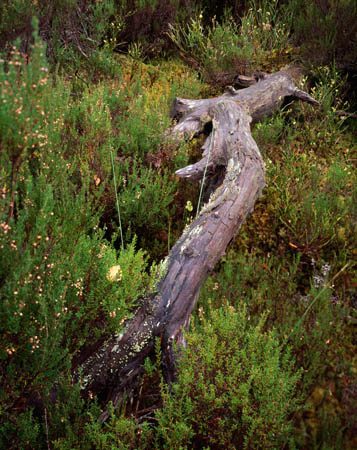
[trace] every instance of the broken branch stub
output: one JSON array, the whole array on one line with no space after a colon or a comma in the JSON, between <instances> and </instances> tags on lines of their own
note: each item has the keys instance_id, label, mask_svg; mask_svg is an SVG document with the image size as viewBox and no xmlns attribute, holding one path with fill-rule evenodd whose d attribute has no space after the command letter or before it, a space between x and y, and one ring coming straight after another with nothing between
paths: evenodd
<instances>
[{"instance_id":1,"label":"broken branch stub","mask_svg":"<svg viewBox=\"0 0 357 450\"><path fill-rule=\"evenodd\" d=\"M229 243L253 208L265 185L264 164L258 148L250 132L250 122L259 120L277 110L287 96L314 104L319 104L308 94L297 89L288 74L279 72L265 77L247 88L239 91L231 88L220 97L203 100L175 99L171 114L179 121L170 132L173 139L184 139L201 132L207 122L212 122L212 132L207 138L203 148L203 157L199 162L176 171L179 177L191 180L198 180L202 178L207 161L209 148L211 148L208 169L225 166L225 173L196 219L183 233L168 255L167 270L157 287L157 292L145 298L132 319L128 320L123 331L83 350L73 368L76 379L81 383L84 394L99 394L105 402L112 401L115 407L119 403L125 390L131 388L142 371L144 360L154 349L155 337L161 337L163 365L167 382L175 379L175 361L174 344L184 345L183 331L187 328L202 285L208 274L224 254ZM105 420L109 416L106 411L101 418Z\"/></svg>"}]
</instances>

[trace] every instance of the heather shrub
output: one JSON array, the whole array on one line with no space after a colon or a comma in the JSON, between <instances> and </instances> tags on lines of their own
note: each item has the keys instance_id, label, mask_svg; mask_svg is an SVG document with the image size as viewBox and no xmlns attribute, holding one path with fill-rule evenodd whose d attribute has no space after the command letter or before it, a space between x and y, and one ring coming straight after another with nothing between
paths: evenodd
<instances>
[{"instance_id":1,"label":"heather shrub","mask_svg":"<svg viewBox=\"0 0 357 450\"><path fill-rule=\"evenodd\" d=\"M265 330L274 329L281 343L285 345L289 342L297 366L304 369L299 389L306 399L311 388L323 375L336 356L331 353L331 343L341 338L343 327L343 295L341 291L332 289L328 284L332 269L328 263L313 263L302 272L301 257L293 258L282 265L278 256L236 255L231 252L218 275L209 279L200 299L200 307L206 312L209 304L219 305L223 298L236 308L243 303L248 309L251 323L255 324L259 321L262 314L266 314ZM304 285L301 278L309 278L309 282Z\"/></svg>"},{"instance_id":2,"label":"heather shrub","mask_svg":"<svg viewBox=\"0 0 357 450\"><path fill-rule=\"evenodd\" d=\"M212 17L216 17L218 21L221 21L224 17L227 11L228 10L236 20L243 16L247 9L249 2L245 0L229 0L231 1L224 0L220 2L213 0L203 0L200 5L202 9L204 17L207 22L211 20Z\"/></svg>"},{"instance_id":3,"label":"heather shrub","mask_svg":"<svg viewBox=\"0 0 357 450\"><path fill-rule=\"evenodd\" d=\"M248 10L241 20L241 33L254 48L253 62L260 67L269 72L278 69L292 59L289 55L294 51L290 42L291 29L293 18L292 14L287 10L282 9L277 0L269 1L261 0L263 1L250 1Z\"/></svg>"},{"instance_id":4,"label":"heather shrub","mask_svg":"<svg viewBox=\"0 0 357 450\"><path fill-rule=\"evenodd\" d=\"M69 107L65 113L62 140L67 158L72 158L78 165L72 168L71 180L80 185L85 172L88 176L89 190L98 200L103 208L102 221L107 227L107 238L119 225L111 161L112 154L114 159L114 170L118 184L118 197L122 218L123 233L130 242L134 235L138 235L140 245L151 251L153 239L158 241L156 234L167 228L168 219L174 212L173 202L178 186L176 178L168 175L180 164L184 164L188 162L187 146L175 146L164 138L164 130L169 124L169 106L175 93L196 89L198 84L182 66L171 64L177 71L169 80L156 66L139 63L141 74L141 82L132 83L126 76L131 73L133 61L128 58L122 58L123 66L122 78L114 82L108 83L101 82L91 89L83 88L81 93L69 102ZM158 253L160 259L166 249L165 244Z\"/></svg>"},{"instance_id":5,"label":"heather shrub","mask_svg":"<svg viewBox=\"0 0 357 450\"><path fill-rule=\"evenodd\" d=\"M248 41L244 35L240 34L239 26L234 22L232 18L226 17L222 23L218 23L213 17L211 26L204 27L202 20L202 13L196 19L192 18L190 24L171 26L169 36L179 49L187 62L197 70L199 70L203 80L211 83L228 84L233 82L234 77L240 73L245 74L250 72L254 51L254 47L253 43Z\"/></svg>"},{"instance_id":6,"label":"heather shrub","mask_svg":"<svg viewBox=\"0 0 357 450\"><path fill-rule=\"evenodd\" d=\"M297 408L297 401L294 394L301 372L294 370L289 351L282 352L275 332L264 332L265 319L261 318L256 325L251 325L250 316L246 308L241 306L234 307L226 304L219 308L202 311L186 338L187 347L179 363L178 381L172 388L172 392L163 390L163 409L157 413L159 424L159 431L164 443L163 448L261 448L280 448L286 443L291 431L290 414Z\"/></svg>"},{"instance_id":7,"label":"heather shrub","mask_svg":"<svg viewBox=\"0 0 357 450\"><path fill-rule=\"evenodd\" d=\"M80 96L74 100L70 100L65 115L62 130L62 140L66 157L71 159L76 165L76 169L72 169L72 179L80 184L85 172L88 176L89 187L94 196L101 196L108 189L112 183L111 161L110 153L113 149L114 139L114 132L112 123L109 99L110 95L102 84L99 84L93 89L84 88Z\"/></svg>"},{"instance_id":8,"label":"heather shrub","mask_svg":"<svg viewBox=\"0 0 357 450\"><path fill-rule=\"evenodd\" d=\"M343 68L351 70L356 70L356 65L357 55L356 51L357 37L357 6L355 0L344 0L337 2L330 0L312 1L307 4L303 1L299 0L292 0L288 2L286 7L290 10L294 18L293 27L293 36L295 43L301 46L301 54L304 60L305 64L315 66L328 65L335 62L339 68Z\"/></svg>"},{"instance_id":9,"label":"heather shrub","mask_svg":"<svg viewBox=\"0 0 357 450\"><path fill-rule=\"evenodd\" d=\"M274 116L267 118L256 124L252 130L252 134L265 160L269 155L269 149L272 149L274 146L279 144L283 141L284 137L290 136L289 129L289 125L287 120L286 120L288 112L284 109L280 110L282 111L277 112Z\"/></svg>"},{"instance_id":10,"label":"heather shrub","mask_svg":"<svg viewBox=\"0 0 357 450\"><path fill-rule=\"evenodd\" d=\"M172 0L168 1L160 0L143 0L128 2L124 0L97 0L90 2L83 2L79 0L66 0L60 3L55 3L50 0L20 2L16 0L5 0L0 6L0 44L2 48L9 46L14 42L16 38L20 38L22 43L21 49L26 53L31 47L33 30L31 23L34 17L39 18L39 28L41 37L47 44L48 55L53 62L62 66L83 67L96 77L100 72L114 76L116 69L112 62L111 53L126 51L133 46L140 45L144 54L155 55L169 50L170 45L166 35L170 23L183 22L198 8L194 1Z\"/></svg>"},{"instance_id":11,"label":"heather shrub","mask_svg":"<svg viewBox=\"0 0 357 450\"><path fill-rule=\"evenodd\" d=\"M93 401L87 404L81 399L79 390L77 386L70 386L63 383L61 387L61 397L65 402L61 404L49 405L48 410L49 423L48 436L49 441L55 450L70 450L75 448L79 450L87 450L98 449L105 450L113 449L128 450L156 448L155 441L155 432L151 426L146 422L139 424L131 417L126 417L123 412L111 410L111 416L105 424L101 424L98 420L101 410L96 401Z\"/></svg>"},{"instance_id":12,"label":"heather shrub","mask_svg":"<svg viewBox=\"0 0 357 450\"><path fill-rule=\"evenodd\" d=\"M281 239L294 248L306 255L319 255L327 257L330 250L337 245L342 247L348 234L354 233L354 227L349 217L353 201L352 190L354 176L350 169L337 160L329 168L319 165L314 158L310 164L299 164L299 160L302 156L295 154L291 154L284 159L283 167L279 162L274 166L270 166L270 175L274 180L274 184L271 188L271 195L275 200L275 211L281 224L277 231ZM298 178L299 183L295 184Z\"/></svg>"},{"instance_id":13,"label":"heather shrub","mask_svg":"<svg viewBox=\"0 0 357 450\"><path fill-rule=\"evenodd\" d=\"M112 0L96 1L87 3L76 0L66 0L60 3L55 3L50 0L43 0L39 2L20 2L16 0L7 0L0 5L0 41L2 49L11 44L16 38L20 38L22 51L28 52L33 41L32 35L33 31L32 21L36 16L39 21L40 36L46 41L48 54L56 62L62 62L80 56L86 58L93 50L99 46L110 28L110 19L115 13L116 9Z\"/></svg>"},{"instance_id":14,"label":"heather shrub","mask_svg":"<svg viewBox=\"0 0 357 450\"><path fill-rule=\"evenodd\" d=\"M250 225L244 227L242 235L237 239L243 241L244 232L259 232L262 238L259 246L267 251L278 247L301 252L304 257L332 261L333 254L345 255L351 259L353 250L353 236L355 232L355 174L352 163L355 152L354 138L348 131L345 122L345 115L337 112L341 108L349 108L341 99L342 81L335 70L326 68L316 69L317 78L311 92L321 103L321 108L315 108L300 104L288 105L276 117L267 119L256 126L252 132L264 155L266 163L268 187L264 201L255 205L259 212Z\"/></svg>"},{"instance_id":15,"label":"heather shrub","mask_svg":"<svg viewBox=\"0 0 357 450\"><path fill-rule=\"evenodd\" d=\"M70 103L69 91L61 80L49 74L44 47L35 33L35 43L28 61L24 60L17 47L13 47L11 60L0 62L0 143L2 150L0 156L0 294L1 298L0 357L2 420L0 439L1 445L8 448L12 439L14 447L34 440L48 424L35 408L33 414L28 407L45 400L70 372L71 358L88 339L97 339L100 334L118 331L126 318L131 314L139 295L153 288L156 278L156 269L147 274L146 253L135 249L135 240L119 252L104 237L105 231L98 226L102 210L100 189L88 162L95 155L102 170L107 166L103 154L109 150L110 125L106 108L98 103L98 95L85 99L77 111L65 108ZM77 114L85 120L77 120L86 133L76 135L77 153L70 145L68 136L75 130L69 124ZM20 433L21 429L26 435L23 442ZM88 152L91 142L94 150ZM42 426L36 425L38 419Z\"/></svg>"},{"instance_id":16,"label":"heather shrub","mask_svg":"<svg viewBox=\"0 0 357 450\"><path fill-rule=\"evenodd\" d=\"M139 82L135 87L135 93L132 94L126 109L118 119L117 123L120 131L116 140L116 143L124 155L135 154L137 158L144 159L147 153L152 152L159 148L164 136L164 131L169 125L169 116L163 114L161 108L153 108L152 102L149 102L145 93L139 94L142 90ZM164 103L164 99L160 99L158 103Z\"/></svg>"},{"instance_id":17,"label":"heather shrub","mask_svg":"<svg viewBox=\"0 0 357 450\"><path fill-rule=\"evenodd\" d=\"M311 95L322 103L320 108L310 108L305 105L299 104L293 108L293 119L290 125L290 132L291 138L301 141L318 155L324 158L335 155L337 151L344 152L345 148L345 144L344 140L348 140L348 131L346 125L346 121L350 105L344 100L345 96L345 80L337 70L335 66L319 66L314 68L311 72L313 84L311 88ZM342 135L347 134L346 138L340 143Z\"/></svg>"},{"instance_id":18,"label":"heather shrub","mask_svg":"<svg viewBox=\"0 0 357 450\"><path fill-rule=\"evenodd\" d=\"M6 0L0 4L0 39L1 47L5 48L6 44L10 44L21 35L30 40L32 36L31 29L31 23L32 15L28 12L33 10L32 9L31 1L11 0Z\"/></svg>"},{"instance_id":19,"label":"heather shrub","mask_svg":"<svg viewBox=\"0 0 357 450\"><path fill-rule=\"evenodd\" d=\"M168 173L163 172L158 174L153 168L140 167L138 163L134 161L133 165L124 164L120 169L120 181L119 188L121 188L120 195L120 201L122 213L122 220L126 227L143 228L149 222L152 229L160 229L162 226L162 221L166 221L171 213L169 207L172 202L175 192L175 182L170 181Z\"/></svg>"},{"instance_id":20,"label":"heather shrub","mask_svg":"<svg viewBox=\"0 0 357 450\"><path fill-rule=\"evenodd\" d=\"M188 24L171 26L169 35L180 51L181 55L191 66L200 71L203 80L216 85L222 85L233 84L238 74L250 74L257 68L277 69L288 62L290 53L292 49L289 42L289 35L291 18L289 14L284 15L278 8L278 3L274 2L262 2L257 5L253 2L248 10L238 23L228 12L219 22L214 16L210 24L204 26L202 13L196 18L192 18Z\"/></svg>"}]
</instances>

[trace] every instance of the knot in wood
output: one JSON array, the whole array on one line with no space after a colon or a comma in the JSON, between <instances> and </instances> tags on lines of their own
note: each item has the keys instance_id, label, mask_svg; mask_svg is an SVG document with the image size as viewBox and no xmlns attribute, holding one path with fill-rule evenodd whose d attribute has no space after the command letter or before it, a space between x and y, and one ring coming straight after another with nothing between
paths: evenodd
<instances>
[{"instance_id":1,"label":"knot in wood","mask_svg":"<svg viewBox=\"0 0 357 450\"><path fill-rule=\"evenodd\" d=\"M191 247L188 247L184 249L183 254L188 257L193 258L198 257L199 255L199 254L196 250Z\"/></svg>"}]
</instances>

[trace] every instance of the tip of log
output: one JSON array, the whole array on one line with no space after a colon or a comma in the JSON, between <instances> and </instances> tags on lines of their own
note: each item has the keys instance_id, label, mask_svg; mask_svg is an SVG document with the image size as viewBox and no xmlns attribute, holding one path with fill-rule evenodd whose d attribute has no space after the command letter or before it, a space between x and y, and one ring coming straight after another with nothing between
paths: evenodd
<instances>
[{"instance_id":1,"label":"tip of log","mask_svg":"<svg viewBox=\"0 0 357 450\"><path fill-rule=\"evenodd\" d=\"M190 176L194 174L195 170L194 165L189 165L191 166L187 166L176 171L175 172L176 175L181 178L185 178Z\"/></svg>"},{"instance_id":2,"label":"tip of log","mask_svg":"<svg viewBox=\"0 0 357 450\"><path fill-rule=\"evenodd\" d=\"M296 89L294 92L294 97L300 100L311 104L316 106L320 106L321 104L306 92L299 89Z\"/></svg>"}]
</instances>

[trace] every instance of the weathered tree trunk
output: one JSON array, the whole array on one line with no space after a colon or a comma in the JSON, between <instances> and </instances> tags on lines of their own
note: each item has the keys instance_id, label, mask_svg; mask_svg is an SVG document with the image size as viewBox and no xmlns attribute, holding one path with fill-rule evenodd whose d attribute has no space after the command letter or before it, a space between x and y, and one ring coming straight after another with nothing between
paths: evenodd
<instances>
[{"instance_id":1,"label":"weathered tree trunk","mask_svg":"<svg viewBox=\"0 0 357 450\"><path fill-rule=\"evenodd\" d=\"M125 390L131 387L142 370L144 360L153 351L155 337L161 337L164 371L168 382L175 380L175 364L174 343L179 346L184 344L183 332L187 327L202 285L208 274L223 255L229 243L253 208L265 185L264 164L258 148L250 132L250 121L256 122L279 108L287 97L303 100L315 105L320 104L306 93L296 88L289 75L283 71L264 77L247 88L239 91L229 87L224 95L216 98L200 100L175 99L172 109L172 115L178 122L168 134L177 140L189 138L202 132L207 123L212 122L212 130L203 147L203 158L197 163L176 171L179 177L200 181L207 165L206 180L215 180L216 188L194 222L188 227L168 255L167 270L157 287L157 292L144 299L135 315L125 326L124 331L90 346L77 359L74 369L75 376L81 384L84 394L99 394L104 401L111 400L116 407ZM103 413L102 420L107 418L109 414Z\"/></svg>"}]
</instances>

